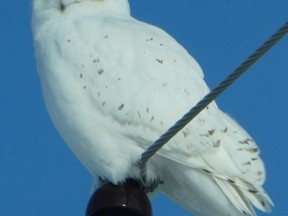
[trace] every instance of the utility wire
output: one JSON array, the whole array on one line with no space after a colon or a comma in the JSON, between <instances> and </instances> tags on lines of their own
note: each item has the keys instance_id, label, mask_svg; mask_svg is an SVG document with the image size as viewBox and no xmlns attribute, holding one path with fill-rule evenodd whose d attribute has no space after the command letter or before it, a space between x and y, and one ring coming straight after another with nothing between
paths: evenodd
<instances>
[{"instance_id":1,"label":"utility wire","mask_svg":"<svg viewBox=\"0 0 288 216\"><path fill-rule=\"evenodd\" d=\"M141 170L141 176L145 179L146 168L146 164L149 159L169 141L173 137L191 121L195 117L208 105L214 100L246 71L269 50L281 39L288 33L288 22L286 22L277 32L250 56L236 69L223 81L200 101L187 113L178 121L170 128L158 139L141 155L141 158L138 164Z\"/></svg>"}]
</instances>

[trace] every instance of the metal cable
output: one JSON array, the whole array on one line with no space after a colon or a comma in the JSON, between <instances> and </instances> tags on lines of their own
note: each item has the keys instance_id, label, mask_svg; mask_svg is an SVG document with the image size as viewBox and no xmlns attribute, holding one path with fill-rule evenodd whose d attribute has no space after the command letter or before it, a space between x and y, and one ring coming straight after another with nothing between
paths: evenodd
<instances>
[{"instance_id":1,"label":"metal cable","mask_svg":"<svg viewBox=\"0 0 288 216\"><path fill-rule=\"evenodd\" d=\"M158 139L141 155L141 158L138 164L141 170L142 177L145 177L146 168L146 164L148 160L174 136L182 129L196 116L208 105L214 100L235 81L269 50L281 39L288 33L288 22L286 22L277 32L250 56L236 69L223 81L200 101L187 113L178 121L170 128Z\"/></svg>"}]
</instances>

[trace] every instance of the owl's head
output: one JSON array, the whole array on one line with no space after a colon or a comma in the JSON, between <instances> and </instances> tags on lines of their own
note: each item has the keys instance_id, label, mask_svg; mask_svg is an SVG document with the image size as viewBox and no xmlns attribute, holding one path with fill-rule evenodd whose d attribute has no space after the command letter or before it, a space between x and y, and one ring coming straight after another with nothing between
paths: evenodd
<instances>
[{"instance_id":1,"label":"owl's head","mask_svg":"<svg viewBox=\"0 0 288 216\"><path fill-rule=\"evenodd\" d=\"M95 8L95 10L101 9L104 8L111 8L111 10L116 10L114 11L120 10L124 10L122 9L129 11L129 7L128 0L33 0L33 9L35 13L35 11L50 10L58 10L63 13L70 8L73 8L78 5L78 8L81 8L83 6L87 8L89 7Z\"/></svg>"}]
</instances>

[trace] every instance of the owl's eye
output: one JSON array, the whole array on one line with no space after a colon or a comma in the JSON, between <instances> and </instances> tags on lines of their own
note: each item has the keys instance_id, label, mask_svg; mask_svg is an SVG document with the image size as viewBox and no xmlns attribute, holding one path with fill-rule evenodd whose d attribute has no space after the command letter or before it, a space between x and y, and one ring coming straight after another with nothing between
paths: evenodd
<instances>
[{"instance_id":1,"label":"owl's eye","mask_svg":"<svg viewBox=\"0 0 288 216\"><path fill-rule=\"evenodd\" d=\"M60 9L62 13L65 9L65 6L61 1L60 4Z\"/></svg>"}]
</instances>

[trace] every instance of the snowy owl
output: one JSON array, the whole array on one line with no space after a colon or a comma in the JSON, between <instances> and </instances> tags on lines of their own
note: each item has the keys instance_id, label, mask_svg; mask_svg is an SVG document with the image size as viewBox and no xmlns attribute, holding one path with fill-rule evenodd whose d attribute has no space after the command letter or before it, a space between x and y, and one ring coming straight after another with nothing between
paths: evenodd
<instances>
[{"instance_id":1,"label":"snowy owl","mask_svg":"<svg viewBox=\"0 0 288 216\"><path fill-rule=\"evenodd\" d=\"M139 167L136 165L145 149L150 145L206 94L210 91L203 79L203 72L197 63L181 45L161 29L139 21L130 16L129 0L33 0L33 30L37 62L46 106L56 128L70 148L94 178L94 190L100 185L99 179L105 179L115 184L119 184L130 178L141 179ZM259 156L259 149L248 133L232 119L218 109L214 101L169 142L149 161L145 178L148 184L160 179L162 183L156 189L162 192L185 208L199 216L233 216L256 215L253 206L265 212L269 212L273 203L262 187L265 180L265 171L263 163Z\"/></svg>"}]
</instances>

